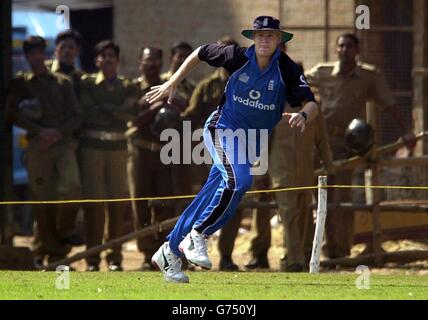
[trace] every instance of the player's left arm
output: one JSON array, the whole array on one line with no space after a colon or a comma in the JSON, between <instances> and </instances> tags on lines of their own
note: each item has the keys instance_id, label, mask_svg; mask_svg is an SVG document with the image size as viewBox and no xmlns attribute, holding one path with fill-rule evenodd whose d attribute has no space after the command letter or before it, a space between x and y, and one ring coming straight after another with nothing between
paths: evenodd
<instances>
[{"instance_id":1,"label":"player's left arm","mask_svg":"<svg viewBox=\"0 0 428 320\"><path fill-rule=\"evenodd\" d=\"M285 54L281 58L280 64L281 70L281 75L285 83L287 90L287 101L292 108L304 106L299 112L289 113L285 113L283 114L288 120L291 127L298 127L303 132L307 123L311 122L318 114L318 105L303 73L303 68L298 65Z\"/></svg>"}]
</instances>

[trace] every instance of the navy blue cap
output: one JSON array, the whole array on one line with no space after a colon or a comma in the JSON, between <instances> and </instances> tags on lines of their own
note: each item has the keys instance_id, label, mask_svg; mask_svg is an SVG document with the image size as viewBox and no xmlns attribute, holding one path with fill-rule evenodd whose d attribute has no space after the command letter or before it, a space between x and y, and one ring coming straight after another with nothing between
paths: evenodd
<instances>
[{"instance_id":1,"label":"navy blue cap","mask_svg":"<svg viewBox=\"0 0 428 320\"><path fill-rule=\"evenodd\" d=\"M247 29L242 31L241 34L252 41L254 38L254 31L261 30L275 30L280 31L282 36L281 38L281 42L285 43L292 39L293 35L293 34L286 32L281 30L280 25L280 21L277 19L270 16L258 16L254 21L253 25L253 29Z\"/></svg>"}]
</instances>

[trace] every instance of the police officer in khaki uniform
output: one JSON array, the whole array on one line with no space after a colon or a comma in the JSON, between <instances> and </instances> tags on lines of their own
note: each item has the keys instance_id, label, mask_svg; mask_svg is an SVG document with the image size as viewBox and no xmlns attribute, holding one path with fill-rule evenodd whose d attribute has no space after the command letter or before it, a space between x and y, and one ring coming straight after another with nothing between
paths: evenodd
<instances>
[{"instance_id":1,"label":"police officer in khaki uniform","mask_svg":"<svg viewBox=\"0 0 428 320\"><path fill-rule=\"evenodd\" d=\"M304 133L291 129L285 121L281 121L275 129L271 146L270 169L273 188L305 187L316 184L314 178L314 145L328 174L334 174L331 151L329 146L324 117L319 113L316 118L306 127ZM312 211L310 207L312 200L312 190L297 190L296 191L280 192L276 193L276 198L284 232L283 244L284 254L280 262L280 270L290 272L302 272L307 266L311 254L314 231Z\"/></svg>"},{"instance_id":2,"label":"police officer in khaki uniform","mask_svg":"<svg viewBox=\"0 0 428 320\"><path fill-rule=\"evenodd\" d=\"M77 97L80 98L80 82L84 72L76 67L76 61L79 56L81 48L81 43L82 39L80 34L76 30L69 29L58 34L55 40L55 59L46 61L47 67L53 72L61 73L70 77Z\"/></svg>"},{"instance_id":3,"label":"police officer in khaki uniform","mask_svg":"<svg viewBox=\"0 0 428 320\"><path fill-rule=\"evenodd\" d=\"M82 77L81 104L83 112L83 118L81 148L81 158L83 190L84 197L88 199L103 199L124 198L128 197L127 173L127 146L125 133L127 128L127 122L134 119L137 111L136 104L136 88L130 81L117 75L117 69L119 61L119 47L110 40L105 40L95 45L96 64L100 71L96 74ZM108 239L113 239L121 236L123 232L124 215L127 209L127 203L114 202L105 204L101 203L93 203L84 205L86 230L87 234L87 248L102 244L105 221L105 208L108 216ZM110 271L120 271L122 260L121 245L117 245L107 256ZM99 271L100 255L94 255L87 258L88 271Z\"/></svg>"},{"instance_id":4,"label":"police officer in khaki uniform","mask_svg":"<svg viewBox=\"0 0 428 320\"><path fill-rule=\"evenodd\" d=\"M76 96L79 100L80 94L80 81L84 73L76 67L76 61L80 53L81 43L81 36L76 30L69 29L58 34L55 40L55 59L46 61L46 65L51 72L55 72L63 74L69 77L72 82ZM76 221L79 208L79 205L69 204L67 207L68 213L61 216L61 220L58 222L59 228L63 233L63 234L68 236L67 242L71 245L76 246L83 245L84 241L76 231ZM76 130L74 134L77 140L81 130Z\"/></svg>"},{"instance_id":5,"label":"police officer in khaki uniform","mask_svg":"<svg viewBox=\"0 0 428 320\"><path fill-rule=\"evenodd\" d=\"M162 66L162 49L155 47L144 47L140 49L139 60L139 69L142 75L132 82L138 87L138 102L139 112L137 118L128 124L129 128L127 132L129 156L128 161L128 176L130 193L132 198L164 196L173 195L171 166L161 163L160 152L163 145L159 140L159 136L150 128L158 110L165 105L163 102L150 106L145 99L145 95L153 85L161 85L160 73ZM139 229L173 217L175 213L169 206L149 208L147 201L132 201L135 228ZM154 270L150 260L167 235L168 229L158 234L138 239L138 247L145 257L141 270Z\"/></svg>"},{"instance_id":6,"label":"police officer in khaki uniform","mask_svg":"<svg viewBox=\"0 0 428 320\"><path fill-rule=\"evenodd\" d=\"M193 182L191 178L192 176L191 172L194 166L191 164L186 164L183 163L179 164L171 164L173 179L173 191L175 195L185 195L192 194L194 191L192 186ZM173 45L170 52L170 67L168 72L161 74L161 81L164 82L169 80L172 75L176 72L185 60L192 52L193 50L191 45L182 41ZM182 113L188 105L195 86L194 82L189 79L185 79L177 86L177 93L174 98L174 106ZM180 214L188 201L179 201L176 207L176 213ZM185 139L189 137L190 132L183 132L182 127L179 127L180 137L181 139ZM182 148L180 153L183 154Z\"/></svg>"},{"instance_id":7,"label":"police officer in khaki uniform","mask_svg":"<svg viewBox=\"0 0 428 320\"><path fill-rule=\"evenodd\" d=\"M7 103L7 112L9 119L19 126L27 130L27 135L29 143L25 161L29 176L29 186L32 200L72 200L80 198L80 187L79 174L75 152L76 143L73 141L72 134L81 124L81 116L78 104L69 78L58 73L52 73L45 66L45 54L46 42L42 37L34 36L24 41L23 50L32 71L19 74L12 84ZM71 249L66 240L67 235L63 234L59 228L61 216L69 214L66 203L59 205L33 205L36 224L32 248L36 268L43 268L43 261L46 256L49 263L64 258Z\"/></svg>"},{"instance_id":8,"label":"police officer in khaki uniform","mask_svg":"<svg viewBox=\"0 0 428 320\"><path fill-rule=\"evenodd\" d=\"M320 155L323 164L329 174L334 172L331 152L329 147L327 134L323 117L319 115L308 125L303 133L291 128L286 120L282 120L275 129L269 145L269 175L259 178L258 189L279 188L314 186L314 145ZM281 192L275 193L278 210L283 226L283 240L284 254L280 262L280 270L290 272L302 272L308 261L311 252L314 228L310 205L312 201L312 195L311 190L296 190L298 191ZM249 269L266 269L270 267L267 255L271 241L271 230L270 221L272 216L268 210L262 211L258 210L254 216L253 223L256 228L256 235L252 240L250 248L253 258L245 267ZM270 201L269 195L263 193L261 201ZM271 182L266 181L270 177Z\"/></svg>"},{"instance_id":9,"label":"police officer in khaki uniform","mask_svg":"<svg viewBox=\"0 0 428 320\"><path fill-rule=\"evenodd\" d=\"M343 159L349 157L349 152L344 143L344 135L346 127L355 118L366 119L366 103L371 100L393 112L394 98L382 73L374 66L359 62L355 59L359 51L359 40L354 34L343 34L338 37L336 43L336 53L338 61L331 63L322 63L307 72L306 76L310 85L318 89L322 112L326 121L330 144L334 159ZM338 209L329 211L326 223L326 240L325 253L327 257L332 258L348 256L353 242L353 222L354 216ZM328 184L350 185L352 181L352 170L340 171L330 180ZM351 202L351 194L350 189L337 189L332 191L328 198L334 202ZM402 137L408 142L408 146L414 145L414 135L410 133ZM403 130L404 126L399 117L394 117Z\"/></svg>"},{"instance_id":10,"label":"police officer in khaki uniform","mask_svg":"<svg viewBox=\"0 0 428 320\"><path fill-rule=\"evenodd\" d=\"M252 258L245 266L246 269L269 269L270 267L268 259L268 251L271 245L271 227L270 222L273 216L272 211L267 208L257 208L253 210L252 228L255 230L255 236L251 239L251 243L249 251L251 252ZM255 188L258 190L269 189L271 184L270 181L270 167L269 172L264 175L254 177ZM272 200L272 194L266 193L261 193L258 201L264 202L268 202ZM272 142L272 135L269 139L269 146ZM271 150L270 146L268 150Z\"/></svg>"}]
</instances>

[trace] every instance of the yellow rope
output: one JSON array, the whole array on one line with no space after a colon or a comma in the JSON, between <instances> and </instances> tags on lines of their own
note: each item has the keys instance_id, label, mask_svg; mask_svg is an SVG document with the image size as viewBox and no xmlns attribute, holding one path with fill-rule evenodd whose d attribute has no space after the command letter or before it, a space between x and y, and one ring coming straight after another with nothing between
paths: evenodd
<instances>
[{"instance_id":1,"label":"yellow rope","mask_svg":"<svg viewBox=\"0 0 428 320\"><path fill-rule=\"evenodd\" d=\"M162 200L166 200L187 199L193 198L197 195L181 195L177 196L149 197L130 198L108 199L92 199L70 200L37 201L4 201L0 202L0 205L18 205L25 204L29 205L38 204L61 204L84 203L107 203L114 202L137 201ZM348 188L381 189L401 189L424 190L428 190L428 186L376 186L354 185L326 185L325 188ZM317 189L319 186L306 186L304 187L295 187L272 189L258 190L252 191L248 191L247 194L256 194L263 193L282 192L304 190Z\"/></svg>"}]
</instances>

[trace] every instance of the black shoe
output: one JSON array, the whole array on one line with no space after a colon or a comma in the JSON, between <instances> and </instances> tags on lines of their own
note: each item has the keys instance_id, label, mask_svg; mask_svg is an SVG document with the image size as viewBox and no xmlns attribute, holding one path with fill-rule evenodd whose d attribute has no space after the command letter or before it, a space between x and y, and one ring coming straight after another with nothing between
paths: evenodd
<instances>
[{"instance_id":1,"label":"black shoe","mask_svg":"<svg viewBox=\"0 0 428 320\"><path fill-rule=\"evenodd\" d=\"M41 270L45 269L44 261L44 257L34 257L33 260L33 265L36 270Z\"/></svg>"},{"instance_id":2,"label":"black shoe","mask_svg":"<svg viewBox=\"0 0 428 320\"><path fill-rule=\"evenodd\" d=\"M290 264L289 265L287 256L280 258L280 272L287 272L294 273L303 272L305 269L303 264L299 263L294 263Z\"/></svg>"},{"instance_id":3,"label":"black shoe","mask_svg":"<svg viewBox=\"0 0 428 320\"><path fill-rule=\"evenodd\" d=\"M238 265L235 264L230 257L222 257L220 261L219 269L222 271L239 271L239 269Z\"/></svg>"},{"instance_id":4,"label":"black shoe","mask_svg":"<svg viewBox=\"0 0 428 320\"><path fill-rule=\"evenodd\" d=\"M62 239L62 243L66 245L77 246L81 246L85 244L85 240L78 234L76 233L66 238Z\"/></svg>"},{"instance_id":5,"label":"black shoe","mask_svg":"<svg viewBox=\"0 0 428 320\"><path fill-rule=\"evenodd\" d=\"M108 267L108 270L114 272L118 272L123 271L123 269L121 265L122 264L114 263L110 263Z\"/></svg>"},{"instance_id":6,"label":"black shoe","mask_svg":"<svg viewBox=\"0 0 428 320\"><path fill-rule=\"evenodd\" d=\"M303 264L299 263L296 263L288 265L287 264L285 272L295 273L299 273L304 271L304 267Z\"/></svg>"},{"instance_id":7,"label":"black shoe","mask_svg":"<svg viewBox=\"0 0 428 320\"><path fill-rule=\"evenodd\" d=\"M270 268L269 263L267 257L267 255L259 255L255 257L249 262L249 263L245 265L245 268L250 269L268 269Z\"/></svg>"},{"instance_id":8,"label":"black shoe","mask_svg":"<svg viewBox=\"0 0 428 320\"><path fill-rule=\"evenodd\" d=\"M89 264L86 269L87 272L96 272L100 271L99 266L98 264Z\"/></svg>"}]
</instances>

